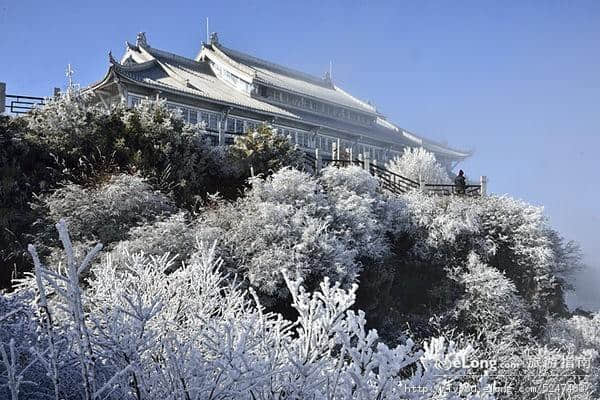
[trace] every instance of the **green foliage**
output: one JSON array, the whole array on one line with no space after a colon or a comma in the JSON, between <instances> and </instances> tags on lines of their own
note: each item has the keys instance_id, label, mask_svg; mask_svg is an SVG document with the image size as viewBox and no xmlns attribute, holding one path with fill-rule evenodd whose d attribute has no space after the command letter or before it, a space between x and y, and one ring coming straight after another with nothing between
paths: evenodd
<instances>
[{"instance_id":1,"label":"green foliage","mask_svg":"<svg viewBox=\"0 0 600 400\"><path fill-rule=\"evenodd\" d=\"M302 155L301 151L295 149L288 138L278 134L275 129L268 125L262 124L258 129L246 135L237 137L234 144L231 148L231 153L234 158L243 164L247 173L253 168L255 174L270 174L286 166L299 167L302 161Z\"/></svg>"},{"instance_id":2,"label":"green foliage","mask_svg":"<svg viewBox=\"0 0 600 400\"><path fill-rule=\"evenodd\" d=\"M52 161L50 157L34 145L28 142L23 133L27 122L21 118L11 118L0 115L0 263L2 270L0 277L0 287L7 287L11 276L15 271L19 273L24 271L24 264L29 260L24 247L28 238L22 232L27 232L36 218L35 214L29 205L32 198L33 193L45 189L53 178L53 173L44 167Z\"/></svg>"},{"instance_id":3,"label":"green foliage","mask_svg":"<svg viewBox=\"0 0 600 400\"><path fill-rule=\"evenodd\" d=\"M22 118L0 117L0 159L2 167L0 173L0 261L5 267L0 275L1 286L7 287L13 269L22 272L29 268L30 262L25 256L25 246L37 232L33 222L44 217L29 206L36 194L43 194L62 186L72 184L81 185L83 191L87 187L97 187L117 173L137 174L165 193L170 194L177 206L193 209L210 193L218 192L229 197L236 197L245 180L239 162L233 159L226 148L207 144L205 132L197 126L187 126L180 117L166 108L164 102L143 102L131 110L121 104L108 109L91 103L89 99L77 92L71 92L57 98L48 100L45 106L36 109Z\"/></svg>"}]
</instances>

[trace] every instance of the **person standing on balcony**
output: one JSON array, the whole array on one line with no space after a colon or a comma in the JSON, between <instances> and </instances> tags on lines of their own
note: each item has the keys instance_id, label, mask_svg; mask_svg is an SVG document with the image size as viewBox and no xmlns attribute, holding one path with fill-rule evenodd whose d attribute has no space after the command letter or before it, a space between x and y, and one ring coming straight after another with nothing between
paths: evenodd
<instances>
[{"instance_id":1,"label":"person standing on balcony","mask_svg":"<svg viewBox=\"0 0 600 400\"><path fill-rule=\"evenodd\" d=\"M463 170L460 170L458 175L455 179L454 181L455 185L455 193L460 194L465 194L466 188L466 181Z\"/></svg>"}]
</instances>

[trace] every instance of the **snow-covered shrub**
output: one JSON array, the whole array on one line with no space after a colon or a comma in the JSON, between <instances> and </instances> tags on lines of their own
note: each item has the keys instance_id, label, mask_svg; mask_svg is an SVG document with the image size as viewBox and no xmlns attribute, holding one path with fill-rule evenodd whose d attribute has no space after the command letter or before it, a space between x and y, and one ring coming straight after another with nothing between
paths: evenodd
<instances>
[{"instance_id":1,"label":"snow-covered shrub","mask_svg":"<svg viewBox=\"0 0 600 400\"><path fill-rule=\"evenodd\" d=\"M108 108L92 104L76 91L52 100L26 117L28 140L43 148L55 158L52 168L60 172L61 177L77 183L87 183L108 172L136 172L149 179L157 186L172 191L178 204L193 205L199 197L205 197L207 192L219 191L223 193L236 192L228 186L240 187L242 170L225 149L209 145L206 133L199 125L187 125L176 112L168 109L165 101L142 101L131 109L122 104L114 105Z\"/></svg>"},{"instance_id":2,"label":"snow-covered shrub","mask_svg":"<svg viewBox=\"0 0 600 400\"><path fill-rule=\"evenodd\" d=\"M386 207L385 197L378 190L377 180L367 172L356 166L345 168L338 168L331 166L323 169L320 180L327 193L331 206L333 219L331 223L332 230L347 241L351 247L357 250L359 257L365 257L375 260L379 260L389 252L389 248L386 233L389 226L383 218Z\"/></svg>"},{"instance_id":3,"label":"snow-covered shrub","mask_svg":"<svg viewBox=\"0 0 600 400\"><path fill-rule=\"evenodd\" d=\"M84 187L79 185L71 184L57 190L42 199L42 204L48 211L48 216L52 221L56 222L62 218L66 219L74 239L80 241L85 240L100 241L107 244L123 239L129 229L147 221L151 221L158 216L174 212L175 208L172 202L163 194L152 189L148 183L138 176L122 174L110 177L108 181L96 187Z\"/></svg>"},{"instance_id":4,"label":"snow-covered shrub","mask_svg":"<svg viewBox=\"0 0 600 400\"><path fill-rule=\"evenodd\" d=\"M480 212L482 239L493 249L483 261L505 273L507 277L513 281L522 297L526 299L536 319L542 323L547 312L562 313L566 311L563 294L568 287L565 281L570 272L581 268L580 254L578 248L571 243L566 243L549 225L542 208L505 196L491 196L480 202L481 208Z\"/></svg>"},{"instance_id":5,"label":"snow-covered shrub","mask_svg":"<svg viewBox=\"0 0 600 400\"><path fill-rule=\"evenodd\" d=\"M363 265L379 262L389 251L387 233L394 218L386 219L390 212L384 195L378 191L375 179L358 168L337 169L332 167L324 169L322 177L318 180L303 172L285 167L267 178L256 178L251 180L251 189L247 190L245 197L232 204L223 205L209 210L201 217L202 223L199 229L199 239L206 241L218 240L217 252L225 261L226 267L238 272L262 293L284 297L287 293L279 271L283 268L304 278L310 288L326 276L347 284L354 280Z\"/></svg>"},{"instance_id":6,"label":"snow-covered shrub","mask_svg":"<svg viewBox=\"0 0 600 400\"><path fill-rule=\"evenodd\" d=\"M245 197L232 204L223 205L202 215L197 239L203 241L217 240L218 254L224 258L227 268L240 274L261 293L277 297L288 296L280 271L287 270L291 275L302 277L312 288L326 276L347 284L352 283L360 267L355 261L357 252L344 237L340 237L331 225L331 209L317 181L307 173L285 168L263 180L259 178L252 180L253 188L247 191Z\"/></svg>"},{"instance_id":7,"label":"snow-covered shrub","mask_svg":"<svg viewBox=\"0 0 600 400\"><path fill-rule=\"evenodd\" d=\"M124 156L116 145L122 140L124 127L120 119L124 107L118 106L109 109L91 102L91 98L75 90L48 99L43 106L37 107L23 117L27 124L25 129L27 141L36 146L41 154L52 159L44 166L53 173L52 180L47 183L51 186L65 180L80 184L92 181L107 173L114 173L124 166Z\"/></svg>"},{"instance_id":8,"label":"snow-covered shrub","mask_svg":"<svg viewBox=\"0 0 600 400\"><path fill-rule=\"evenodd\" d=\"M338 190L343 190L354 193L358 195L366 195L373 198L380 194L377 179L363 169L357 166L351 166L343 168L339 168L332 166L328 166L322 170L320 180L324 187L334 194Z\"/></svg>"},{"instance_id":9,"label":"snow-covered shrub","mask_svg":"<svg viewBox=\"0 0 600 400\"><path fill-rule=\"evenodd\" d=\"M480 219L480 200L461 197L431 196L418 191L413 191L401 196L405 203L404 221L398 221L398 233L411 242L409 254L412 259L449 265L459 263L465 260L470 250L476 249L478 254L490 252L487 243L481 240L480 235L481 224Z\"/></svg>"},{"instance_id":10,"label":"snow-covered shrub","mask_svg":"<svg viewBox=\"0 0 600 400\"><path fill-rule=\"evenodd\" d=\"M529 325L534 335L538 335L548 313L562 313L564 308L563 292L567 289L566 278L569 272L578 268L580 264L577 247L565 242L548 224L543 214L542 209L508 197L487 196L480 198L469 198L458 196L431 196L414 191L397 197L395 207L389 199L387 204L397 210L393 230L389 230L392 254L385 262L394 275L388 278L392 285L386 282L384 277L377 277L382 283L381 289L398 294L395 302L391 301L377 313L390 316L399 313L395 320L411 320L411 326L422 326L421 332L428 332L427 322L432 312L453 314L456 310L456 303L466 294L460 280L468 274L469 254L476 254L489 272L496 271L504 276L503 281L514 286L520 299L533 320ZM455 328L471 331L465 324L457 324ZM365 303L361 297L361 306Z\"/></svg>"},{"instance_id":11,"label":"snow-covered shrub","mask_svg":"<svg viewBox=\"0 0 600 400\"><path fill-rule=\"evenodd\" d=\"M470 359L474 349L457 347L455 343L436 338L426 341L423 350L415 349L411 340L392 349L378 341L377 332L366 330L364 313L350 310L355 300L356 285L347 291L325 279L314 293L307 292L299 280L285 277L298 316L295 322L285 320L279 315L265 312L252 292L245 291L220 273L221 262L215 258L214 247L202 247L190 263L168 275L163 274L172 264L167 257L132 256L125 269L108 259L101 265L95 265L85 291L80 285L79 276L97 252L97 246L81 263L73 258L65 225L63 221L57 225L69 259L66 271L42 268L32 247L36 268L35 283L24 284L22 291L33 284L40 300L39 306L50 318L30 322L47 328L50 337L66 342L69 346L57 349L61 354L51 351L52 345L40 342L30 349L39 356L37 365L68 367L54 362L68 349L70 370L78 379L67 387L63 381L58 381L56 398L66 391L81 398L132 399L281 399L285 398L344 399L450 398L493 399L483 390L487 380L483 377L473 386L465 387L471 381L460 361ZM40 390L26 397L31 399L46 398ZM32 381L31 369L23 372L23 380ZM14 381L1 381L13 390ZM51 298L46 295L51 289L56 293ZM48 378L37 383L48 386ZM0 372L8 372L1 365Z\"/></svg>"},{"instance_id":12,"label":"snow-covered shrub","mask_svg":"<svg viewBox=\"0 0 600 400\"><path fill-rule=\"evenodd\" d=\"M464 288L464 294L457 306L461 329L466 331L471 330L480 336L495 335L504 327L510 325L512 330L519 325L517 335L527 336L528 332L527 326L530 319L525 303L520 297L514 284L500 271L483 263L476 254L471 253L468 260L466 271L460 275L459 279Z\"/></svg>"},{"instance_id":13,"label":"snow-covered shrub","mask_svg":"<svg viewBox=\"0 0 600 400\"><path fill-rule=\"evenodd\" d=\"M132 254L143 253L149 256L160 256L168 253L178 257L177 263L186 262L194 251L195 239L195 224L183 211L166 217L159 217L155 222L148 222L143 225L132 227L127 234L128 239L120 241L110 253L116 263L120 262L115 260L125 260Z\"/></svg>"},{"instance_id":14,"label":"snow-covered shrub","mask_svg":"<svg viewBox=\"0 0 600 400\"><path fill-rule=\"evenodd\" d=\"M544 334L545 342L551 345L559 347L563 349L571 349L577 352L588 349L594 350L600 354L600 312L596 312L589 317L577 315L572 316L569 318L559 318L553 319L549 322Z\"/></svg>"},{"instance_id":15,"label":"snow-covered shrub","mask_svg":"<svg viewBox=\"0 0 600 400\"><path fill-rule=\"evenodd\" d=\"M167 109L165 100L159 101L141 101L136 107L122 111L122 122L125 127L125 135L119 143L127 152L128 163L146 177L151 178L159 185L172 191L177 203L182 205L193 206L208 193L219 192L234 196L242 183L243 168L239 162L230 156L228 151L221 147L211 145L205 132L200 125L186 125L177 112Z\"/></svg>"},{"instance_id":16,"label":"snow-covered shrub","mask_svg":"<svg viewBox=\"0 0 600 400\"><path fill-rule=\"evenodd\" d=\"M444 184L451 183L448 173L442 165L437 162L434 154L429 152L422 147L416 148L412 148L406 147L401 157L397 157L386 165L386 168L397 174L410 179L416 182L420 182L436 184Z\"/></svg>"},{"instance_id":17,"label":"snow-covered shrub","mask_svg":"<svg viewBox=\"0 0 600 400\"><path fill-rule=\"evenodd\" d=\"M255 174L270 174L285 166L299 167L303 160L301 151L295 149L289 139L277 133L276 129L271 126L263 124L253 131L241 136L236 137L234 144L231 148L232 157L242 163L248 169L244 172L249 176L251 167Z\"/></svg>"}]
</instances>

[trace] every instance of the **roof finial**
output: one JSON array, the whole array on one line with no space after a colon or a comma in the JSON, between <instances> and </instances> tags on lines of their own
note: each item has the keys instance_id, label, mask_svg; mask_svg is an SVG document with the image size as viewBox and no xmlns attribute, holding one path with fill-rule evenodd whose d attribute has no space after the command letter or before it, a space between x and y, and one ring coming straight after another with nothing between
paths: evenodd
<instances>
[{"instance_id":1,"label":"roof finial","mask_svg":"<svg viewBox=\"0 0 600 400\"><path fill-rule=\"evenodd\" d=\"M219 44L218 36L217 32L212 32L210 36L210 44L212 45Z\"/></svg>"},{"instance_id":2,"label":"roof finial","mask_svg":"<svg viewBox=\"0 0 600 400\"><path fill-rule=\"evenodd\" d=\"M109 63L112 64L113 64L117 63L112 54L112 51L109 51L108 55L109 59Z\"/></svg>"},{"instance_id":3,"label":"roof finial","mask_svg":"<svg viewBox=\"0 0 600 400\"><path fill-rule=\"evenodd\" d=\"M333 85L332 72L332 61L330 61L329 66L329 71L326 71L324 76L324 80L327 84L332 85Z\"/></svg>"},{"instance_id":4,"label":"roof finial","mask_svg":"<svg viewBox=\"0 0 600 400\"><path fill-rule=\"evenodd\" d=\"M207 43L210 43L209 25L209 17L206 17L206 39Z\"/></svg>"},{"instance_id":5,"label":"roof finial","mask_svg":"<svg viewBox=\"0 0 600 400\"><path fill-rule=\"evenodd\" d=\"M146 33L144 32L140 32L137 34L136 41L136 45L139 46L147 46L147 42Z\"/></svg>"}]
</instances>

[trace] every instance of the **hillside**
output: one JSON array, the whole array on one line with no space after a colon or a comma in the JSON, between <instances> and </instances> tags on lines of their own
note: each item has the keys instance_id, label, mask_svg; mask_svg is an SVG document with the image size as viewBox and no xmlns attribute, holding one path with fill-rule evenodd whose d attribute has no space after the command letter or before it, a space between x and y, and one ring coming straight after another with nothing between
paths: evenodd
<instances>
[{"instance_id":1,"label":"hillside","mask_svg":"<svg viewBox=\"0 0 600 400\"><path fill-rule=\"evenodd\" d=\"M160 103L146 102L133 109L97 107L73 91L22 118L0 118L1 206L0 258L4 291L0 298L1 341L0 398L226 399L301 399L551 398L550 384L564 391L562 399L587 399L600 395L600 314L570 314L564 299L571 273L581 268L579 250L548 225L542 209L506 196L432 196L416 190L397 196L381 189L378 180L359 167L325 167L317 177L301 170L302 156L266 125L229 148L210 145L201 126L189 126ZM439 177L444 172L427 153L409 151L392 166L407 176L424 167Z\"/></svg>"}]
</instances>

